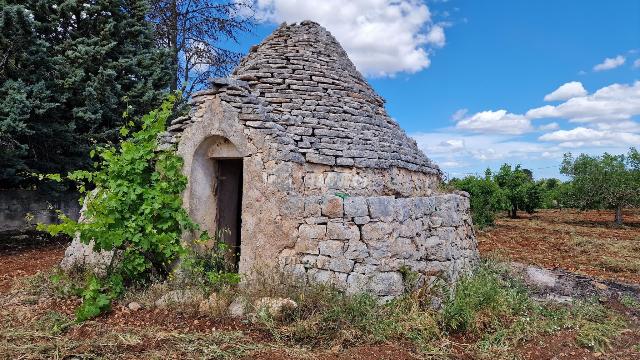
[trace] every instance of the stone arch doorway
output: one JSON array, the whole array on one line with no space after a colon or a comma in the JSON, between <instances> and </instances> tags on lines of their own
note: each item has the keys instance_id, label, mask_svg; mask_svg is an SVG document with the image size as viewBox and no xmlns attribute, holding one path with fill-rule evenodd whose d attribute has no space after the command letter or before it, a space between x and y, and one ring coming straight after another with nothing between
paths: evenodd
<instances>
[{"instance_id":1,"label":"stone arch doorway","mask_svg":"<svg viewBox=\"0 0 640 360\"><path fill-rule=\"evenodd\" d=\"M205 139L198 147L193 158L190 180L190 193L189 206L191 215L212 237L218 234L230 249L226 260L233 263L237 272L240 257L242 226L242 195L244 182L243 169L243 156L232 142L223 136L214 135ZM207 247L213 246L213 241Z\"/></svg>"}]
</instances>

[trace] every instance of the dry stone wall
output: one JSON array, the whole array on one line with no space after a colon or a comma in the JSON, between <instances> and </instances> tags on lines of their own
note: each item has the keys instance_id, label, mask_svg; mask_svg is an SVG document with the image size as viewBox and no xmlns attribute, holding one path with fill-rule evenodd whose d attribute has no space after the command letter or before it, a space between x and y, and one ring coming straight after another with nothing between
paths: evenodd
<instances>
[{"instance_id":1,"label":"dry stone wall","mask_svg":"<svg viewBox=\"0 0 640 360\"><path fill-rule=\"evenodd\" d=\"M437 278L454 281L478 260L477 246L470 219L468 197L457 194L440 194L426 197L395 198L391 196L351 197L344 198L332 195L306 197L297 210L301 212L303 219L297 230L295 246L282 251L279 257L280 266L311 281L330 283L350 293L368 291L381 297L392 297L401 294L405 289L402 271L408 270L418 273L420 284L431 283Z\"/></svg>"}]
</instances>

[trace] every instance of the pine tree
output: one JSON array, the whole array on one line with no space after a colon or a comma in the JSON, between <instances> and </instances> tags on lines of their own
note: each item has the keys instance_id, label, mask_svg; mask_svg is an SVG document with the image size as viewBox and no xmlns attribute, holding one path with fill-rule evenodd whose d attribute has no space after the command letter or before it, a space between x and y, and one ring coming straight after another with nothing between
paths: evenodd
<instances>
[{"instance_id":1,"label":"pine tree","mask_svg":"<svg viewBox=\"0 0 640 360\"><path fill-rule=\"evenodd\" d=\"M152 27L145 19L147 8L144 0L7 0L0 15L0 96L2 103L0 110L0 140L2 147L0 154L0 187L4 188L33 186L35 180L29 173L65 172L89 166L88 152L93 145L114 142L118 137L118 129L123 125L122 115L126 110L133 118L147 112L158 105L171 79L170 61L167 52L155 46Z\"/></svg>"}]
</instances>

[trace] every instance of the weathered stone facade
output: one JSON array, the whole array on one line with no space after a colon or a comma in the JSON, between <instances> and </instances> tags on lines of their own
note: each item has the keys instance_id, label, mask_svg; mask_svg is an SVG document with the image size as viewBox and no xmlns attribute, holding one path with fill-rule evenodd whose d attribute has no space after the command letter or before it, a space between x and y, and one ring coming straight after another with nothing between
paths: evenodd
<instances>
[{"instance_id":1,"label":"weathered stone facade","mask_svg":"<svg viewBox=\"0 0 640 360\"><path fill-rule=\"evenodd\" d=\"M307 21L299 24L284 24L251 51L230 78L212 80L210 88L193 96L191 115L175 120L161 140L163 146L175 145L185 162L183 171L189 180L184 196L184 206L195 220L211 233L217 229L220 209L216 181L220 175L217 160L242 159L241 233L239 271L246 274L256 267L275 265L311 281L329 282L349 292L369 291L383 297L399 295L404 289L401 269L406 268L419 273L425 282L437 276L453 281L477 260L478 254L469 214L469 200L462 194L438 194L441 177L440 169L425 156L384 109L384 102L357 71L333 36L317 24Z\"/></svg>"}]
</instances>

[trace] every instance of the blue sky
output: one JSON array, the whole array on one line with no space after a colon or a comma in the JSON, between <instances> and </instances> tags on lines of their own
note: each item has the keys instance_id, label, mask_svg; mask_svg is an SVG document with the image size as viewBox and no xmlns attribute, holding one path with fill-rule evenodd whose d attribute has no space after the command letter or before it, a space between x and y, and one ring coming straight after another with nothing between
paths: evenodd
<instances>
[{"instance_id":1,"label":"blue sky","mask_svg":"<svg viewBox=\"0 0 640 360\"><path fill-rule=\"evenodd\" d=\"M244 49L261 41L281 21L315 20L328 28L341 42L358 68L366 75L372 85L387 101L387 110L450 177L482 172L486 167L496 168L503 163L519 163L534 170L536 177L559 176L558 165L564 152L580 153L625 152L631 145L640 145L640 81L640 29L640 1L550 0L513 1L441 0L424 2L417 0L305 0L259 0L255 5L261 22L252 35L242 36L240 47Z\"/></svg>"}]
</instances>

